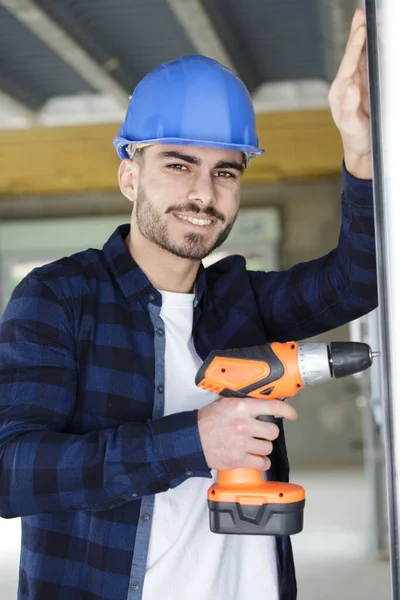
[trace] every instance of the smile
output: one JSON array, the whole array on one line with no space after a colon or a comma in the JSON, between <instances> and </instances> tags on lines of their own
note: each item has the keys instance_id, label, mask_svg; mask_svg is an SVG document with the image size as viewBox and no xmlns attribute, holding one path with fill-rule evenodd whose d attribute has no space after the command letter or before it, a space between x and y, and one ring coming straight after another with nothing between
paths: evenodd
<instances>
[{"instance_id":1,"label":"smile","mask_svg":"<svg viewBox=\"0 0 400 600\"><path fill-rule=\"evenodd\" d=\"M178 219L187 221L193 224L193 225L202 226L206 226L210 225L213 221L212 219L203 219L192 217L191 217L184 215L179 215L177 214L175 215Z\"/></svg>"}]
</instances>

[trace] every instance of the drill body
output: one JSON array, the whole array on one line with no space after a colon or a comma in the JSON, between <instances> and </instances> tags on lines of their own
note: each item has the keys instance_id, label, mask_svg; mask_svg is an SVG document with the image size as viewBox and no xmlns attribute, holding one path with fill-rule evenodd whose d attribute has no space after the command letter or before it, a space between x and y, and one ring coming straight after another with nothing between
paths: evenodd
<instances>
[{"instance_id":1,"label":"drill body","mask_svg":"<svg viewBox=\"0 0 400 600\"><path fill-rule=\"evenodd\" d=\"M352 342L334 342L330 344L314 342L294 342L280 343L276 342L262 346L211 352L196 375L196 384L203 389L227 397L252 397L266 400L290 398L306 386L326 382L334 377L338 378L365 370L371 365L375 355L367 344ZM214 533L273 535L291 535L302 530L305 499L305 490L300 486L289 483L265 481L260 470L253 469L232 469L217 472L217 482L208 490L208 503L210 511L210 528ZM273 417L259 415L258 419L265 421L276 421Z\"/></svg>"}]
</instances>

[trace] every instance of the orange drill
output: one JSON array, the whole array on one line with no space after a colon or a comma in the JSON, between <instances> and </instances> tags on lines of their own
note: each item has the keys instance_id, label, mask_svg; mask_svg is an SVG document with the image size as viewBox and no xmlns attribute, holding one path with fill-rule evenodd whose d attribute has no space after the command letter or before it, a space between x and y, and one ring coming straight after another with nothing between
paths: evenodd
<instances>
[{"instance_id":1,"label":"orange drill","mask_svg":"<svg viewBox=\"0 0 400 600\"><path fill-rule=\"evenodd\" d=\"M300 342L266 344L262 346L211 352L197 373L195 383L203 389L227 397L251 397L259 399L283 399L291 397L306 386L322 383L334 377L339 378L362 371L370 367L378 352L372 352L368 344L353 342L333 342L329 345L325 343ZM302 531L305 500L305 490L301 486L289 483L265 481L260 470L239 468L217 471L217 482L208 490L208 503L210 511L210 528L212 532L228 534L290 535ZM274 417L262 415L256 418L263 421L276 422Z\"/></svg>"}]
</instances>

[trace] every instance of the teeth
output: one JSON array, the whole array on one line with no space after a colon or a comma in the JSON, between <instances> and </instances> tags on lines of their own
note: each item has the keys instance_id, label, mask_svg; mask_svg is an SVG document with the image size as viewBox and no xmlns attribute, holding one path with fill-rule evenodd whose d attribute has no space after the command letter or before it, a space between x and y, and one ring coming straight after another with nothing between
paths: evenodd
<instances>
[{"instance_id":1,"label":"teeth","mask_svg":"<svg viewBox=\"0 0 400 600\"><path fill-rule=\"evenodd\" d=\"M212 223L212 220L203 219L199 219L181 215L178 215L179 218L183 220L186 220L192 223L193 224L203 226L208 225Z\"/></svg>"}]
</instances>

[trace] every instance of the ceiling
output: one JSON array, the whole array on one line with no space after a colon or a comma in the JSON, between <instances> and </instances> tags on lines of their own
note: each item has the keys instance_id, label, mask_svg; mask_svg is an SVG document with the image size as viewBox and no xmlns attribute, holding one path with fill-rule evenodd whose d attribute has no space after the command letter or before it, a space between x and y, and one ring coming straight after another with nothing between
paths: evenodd
<instances>
[{"instance_id":1,"label":"ceiling","mask_svg":"<svg viewBox=\"0 0 400 600\"><path fill-rule=\"evenodd\" d=\"M203 54L213 57L237 72L252 94L257 110L291 109L311 105L326 105L327 90L336 70L349 24L349 15L357 4L355 0L215 0L0 0L0 128L25 127L112 121L123 118L129 96L140 79L150 70L162 63L182 55Z\"/></svg>"}]
</instances>

